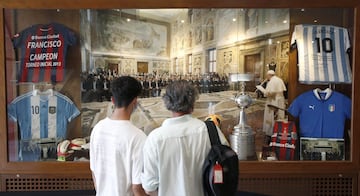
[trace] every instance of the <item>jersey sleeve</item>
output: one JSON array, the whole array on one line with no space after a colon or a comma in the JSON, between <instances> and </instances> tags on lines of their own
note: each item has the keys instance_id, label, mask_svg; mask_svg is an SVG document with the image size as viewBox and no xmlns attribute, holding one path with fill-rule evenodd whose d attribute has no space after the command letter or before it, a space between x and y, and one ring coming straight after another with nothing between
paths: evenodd
<instances>
[{"instance_id":1,"label":"jersey sleeve","mask_svg":"<svg viewBox=\"0 0 360 196\"><path fill-rule=\"evenodd\" d=\"M345 46L345 50L347 51L343 51L346 52L348 51L348 48L349 50L351 46L350 41L349 34L347 30L348 29L344 29L345 33L344 34L344 41L343 39Z\"/></svg>"},{"instance_id":2,"label":"jersey sleeve","mask_svg":"<svg viewBox=\"0 0 360 196\"><path fill-rule=\"evenodd\" d=\"M80 112L72 100L66 96L58 92L56 92L56 94L60 99L58 107L62 107L62 111L61 115L69 122L73 120L75 118L80 114Z\"/></svg>"},{"instance_id":3,"label":"jersey sleeve","mask_svg":"<svg viewBox=\"0 0 360 196\"><path fill-rule=\"evenodd\" d=\"M16 121L21 120L26 112L26 108L30 107L27 105L28 99L29 101L28 97L29 93L22 95L15 98L12 102L8 104L7 109L8 116L11 120Z\"/></svg>"},{"instance_id":4,"label":"jersey sleeve","mask_svg":"<svg viewBox=\"0 0 360 196\"><path fill-rule=\"evenodd\" d=\"M22 33L18 33L14 35L12 39L13 47L16 48L20 47L20 46L22 42Z\"/></svg>"},{"instance_id":5,"label":"jersey sleeve","mask_svg":"<svg viewBox=\"0 0 360 196\"><path fill-rule=\"evenodd\" d=\"M70 45L70 46L75 44L76 42L76 36L74 32L72 30L65 26L60 24L55 23L55 24L60 31L61 29L62 34L64 34L65 35L67 44Z\"/></svg>"},{"instance_id":6,"label":"jersey sleeve","mask_svg":"<svg viewBox=\"0 0 360 196\"><path fill-rule=\"evenodd\" d=\"M291 41L291 45L292 45L296 44L297 34L297 33L299 30L297 29L301 26L297 25L294 27L294 30L292 34Z\"/></svg>"},{"instance_id":7,"label":"jersey sleeve","mask_svg":"<svg viewBox=\"0 0 360 196\"><path fill-rule=\"evenodd\" d=\"M23 42L24 44L28 36L29 35L36 29L38 25L34 25L32 26L31 26L14 35L12 38L13 46L14 48L18 48L22 46Z\"/></svg>"},{"instance_id":8,"label":"jersey sleeve","mask_svg":"<svg viewBox=\"0 0 360 196\"><path fill-rule=\"evenodd\" d=\"M18 48L22 46L20 45L23 44L23 37L25 37L25 35L28 30L27 28L26 30L24 30L20 32L15 34L12 39L13 46L14 48Z\"/></svg>"},{"instance_id":9,"label":"jersey sleeve","mask_svg":"<svg viewBox=\"0 0 360 196\"><path fill-rule=\"evenodd\" d=\"M299 97L295 99L291 104L288 109L288 111L292 116L297 117L300 115L300 100L299 102L300 97Z\"/></svg>"},{"instance_id":10,"label":"jersey sleeve","mask_svg":"<svg viewBox=\"0 0 360 196\"><path fill-rule=\"evenodd\" d=\"M344 114L347 119L351 119L351 99L344 95L343 101L344 113Z\"/></svg>"},{"instance_id":11,"label":"jersey sleeve","mask_svg":"<svg viewBox=\"0 0 360 196\"><path fill-rule=\"evenodd\" d=\"M17 107L16 103L12 102L9 104L8 104L7 108L8 112L8 116L11 120L16 121L17 121L18 117L17 118L16 105Z\"/></svg>"},{"instance_id":12,"label":"jersey sleeve","mask_svg":"<svg viewBox=\"0 0 360 196\"><path fill-rule=\"evenodd\" d=\"M80 112L76 106L73 102L67 102L65 109L66 107L66 113L68 114L67 118L68 122L72 121L75 118L80 114Z\"/></svg>"}]
</instances>

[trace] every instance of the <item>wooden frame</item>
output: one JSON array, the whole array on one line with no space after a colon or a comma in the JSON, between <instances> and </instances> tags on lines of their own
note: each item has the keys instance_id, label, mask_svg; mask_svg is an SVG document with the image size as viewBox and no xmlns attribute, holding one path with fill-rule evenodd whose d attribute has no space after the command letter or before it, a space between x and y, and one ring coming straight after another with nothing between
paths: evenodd
<instances>
[{"instance_id":1,"label":"wooden frame","mask_svg":"<svg viewBox=\"0 0 360 196\"><path fill-rule=\"evenodd\" d=\"M118 0L65 0L61 1L41 0L35 0L31 1L23 0L2 0L0 3L0 8L18 9L71 9L98 8L102 9L109 8L181 8L185 7L202 8L304 8L318 8L333 7L354 8L354 37L352 41L353 51L353 81L359 81L360 77L360 55L355 55L360 53L360 2L357 0L294 0L290 1L284 0L241 0L243 1L233 0L220 1L212 0L171 0L167 1L151 0L140 0L136 1ZM1 108L0 113L0 175L12 175L35 174L40 175L59 174L72 176L79 175L90 176L89 163L68 162L64 163L54 162L8 162L7 151L7 125L6 102L5 45L4 34L4 10L2 9L0 12L0 103ZM300 175L304 176L331 175L335 177L340 177L344 175L352 175L356 174L360 178L360 140L353 139L351 147L351 161L319 162L301 162L297 161L287 162L273 162L269 163L257 162L240 162L240 175L248 176L253 174L265 176L271 174ZM360 110L360 82L353 82L352 89L352 103L351 138L356 138L360 138L360 113L356 112ZM296 73L294 69L289 71L289 89L297 89ZM294 92L290 92L289 97L294 97ZM359 179L356 185L360 185Z\"/></svg>"}]
</instances>

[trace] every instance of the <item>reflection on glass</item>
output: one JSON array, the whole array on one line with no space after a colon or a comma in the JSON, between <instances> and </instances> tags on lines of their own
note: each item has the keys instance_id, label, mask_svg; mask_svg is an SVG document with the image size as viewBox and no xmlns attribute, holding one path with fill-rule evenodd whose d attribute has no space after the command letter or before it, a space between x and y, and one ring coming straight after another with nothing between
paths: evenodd
<instances>
[{"instance_id":1,"label":"reflection on glass","mask_svg":"<svg viewBox=\"0 0 360 196\"><path fill-rule=\"evenodd\" d=\"M111 10L85 10L81 11L82 60L82 129L84 135L89 135L93 126L101 119L110 114L112 108L110 88L111 80L115 77L123 75L130 75L140 79L144 89L140 101L139 107L132 117L133 122L147 133L160 125L164 119L170 117L170 113L164 108L161 97L167 84L175 80L184 79L196 85L201 95L193 115L203 120L209 114L208 109L210 104L216 113L223 116L222 129L229 136L232 127L239 123L239 110L236 103L230 99L239 91L239 84L230 82L228 78L230 73L248 73L253 74L254 78L246 82L246 90L255 100L249 109L248 120L250 125L261 134L265 99L263 94L254 87L264 81L268 70L272 68L283 81L288 83L289 21L289 9L167 9L145 10L113 9Z\"/></svg>"},{"instance_id":2,"label":"reflection on glass","mask_svg":"<svg viewBox=\"0 0 360 196\"><path fill-rule=\"evenodd\" d=\"M293 24L314 23L333 24L326 20L328 13L338 12L345 16L334 24L340 26L352 12L345 9L320 9L323 11L303 9L134 9L111 9L103 10L57 11L51 10L37 11L36 17L32 10L13 10L20 16L35 16L25 24L17 18L16 30L20 32L35 24L50 24L57 20L75 34L77 42L67 47L71 52L67 54L64 79L56 82L55 77L48 76L47 80L35 81L30 76L30 81L20 81L19 76L22 70L20 56L25 53L19 49L14 52L10 38L5 39L10 43L6 50L7 59L6 70L8 80L7 89L7 97L11 114L11 102L28 94L33 96L36 89L40 98L59 93L67 97L82 114L77 116L77 111L67 112L69 123L59 136L46 129L36 138L24 138L28 133L10 116L8 121L9 161L46 161L59 159L59 153L64 157L59 160L76 160L86 157L87 151L78 152L88 140L93 127L100 120L111 114L113 108L110 89L113 78L123 75L130 75L139 79L143 86L138 108L133 115L131 120L148 134L155 128L161 125L162 121L171 115L164 107L161 98L167 84L180 79L188 80L197 87L201 95L195 106L193 115L202 120L213 112L222 116L221 130L228 136L239 122L239 109L233 99L240 90L240 82L230 82L230 74L251 74L253 78L245 82L245 92L252 97L253 103L246 108L247 123L255 132L255 147L259 161L275 155L262 149L272 149L263 143L270 143L271 138L263 132L264 109L267 97L256 86L260 85L266 88L266 79L268 70L274 70L277 77L281 78L288 88L289 76L290 24L290 13ZM79 24L74 24L62 19L66 16L66 11L79 17ZM30 160L22 159L24 151L37 153ZM315 156L320 160L330 155L320 153ZM345 139L345 144L339 143L340 148L347 148L349 144ZM30 108L34 114L41 111L39 107ZM74 151L78 154L69 158L69 151ZM48 107L48 113L52 114L55 108ZM245 158L249 160L257 160L256 156ZM349 88L336 88L344 92ZM48 16L49 21L44 21L44 16ZM287 90L284 95L287 100ZM350 129L347 122L346 129ZM300 150L298 145L296 151Z\"/></svg>"}]
</instances>

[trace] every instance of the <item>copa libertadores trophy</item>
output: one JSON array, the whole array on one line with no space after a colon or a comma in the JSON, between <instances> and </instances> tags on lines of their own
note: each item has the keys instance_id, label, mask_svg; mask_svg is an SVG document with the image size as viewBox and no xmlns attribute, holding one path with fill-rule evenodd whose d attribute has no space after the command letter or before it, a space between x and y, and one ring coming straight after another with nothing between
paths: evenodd
<instances>
[{"instance_id":1,"label":"copa libertadores trophy","mask_svg":"<svg viewBox=\"0 0 360 196\"><path fill-rule=\"evenodd\" d=\"M240 109L239 120L239 124L234 126L234 131L230 135L230 144L232 149L237 153L239 160L246 160L250 157L255 156L255 150L254 133L252 129L246 122L246 118L245 109L252 104L252 99L250 95L245 92L245 82L253 80L253 74L230 74L230 78L231 82L238 82L240 85L240 91L235 96L234 100Z\"/></svg>"}]
</instances>

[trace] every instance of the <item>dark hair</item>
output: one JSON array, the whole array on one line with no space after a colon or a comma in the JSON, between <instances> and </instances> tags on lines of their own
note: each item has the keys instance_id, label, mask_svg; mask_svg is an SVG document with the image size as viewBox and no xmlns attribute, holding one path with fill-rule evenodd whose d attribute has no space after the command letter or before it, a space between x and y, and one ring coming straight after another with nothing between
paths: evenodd
<instances>
[{"instance_id":1,"label":"dark hair","mask_svg":"<svg viewBox=\"0 0 360 196\"><path fill-rule=\"evenodd\" d=\"M141 91L142 91L142 87L140 82L134 78L129 76L123 76L113 80L111 84L111 90L114 101L115 106L116 108L127 107L131 102L135 98L140 95Z\"/></svg>"},{"instance_id":2,"label":"dark hair","mask_svg":"<svg viewBox=\"0 0 360 196\"><path fill-rule=\"evenodd\" d=\"M198 97L198 92L196 88L188 82L184 80L179 80L181 81L177 81L173 82L167 86L166 91L163 97L164 102L167 109L173 112L182 112L187 113L192 111L194 107L195 102Z\"/></svg>"}]
</instances>

